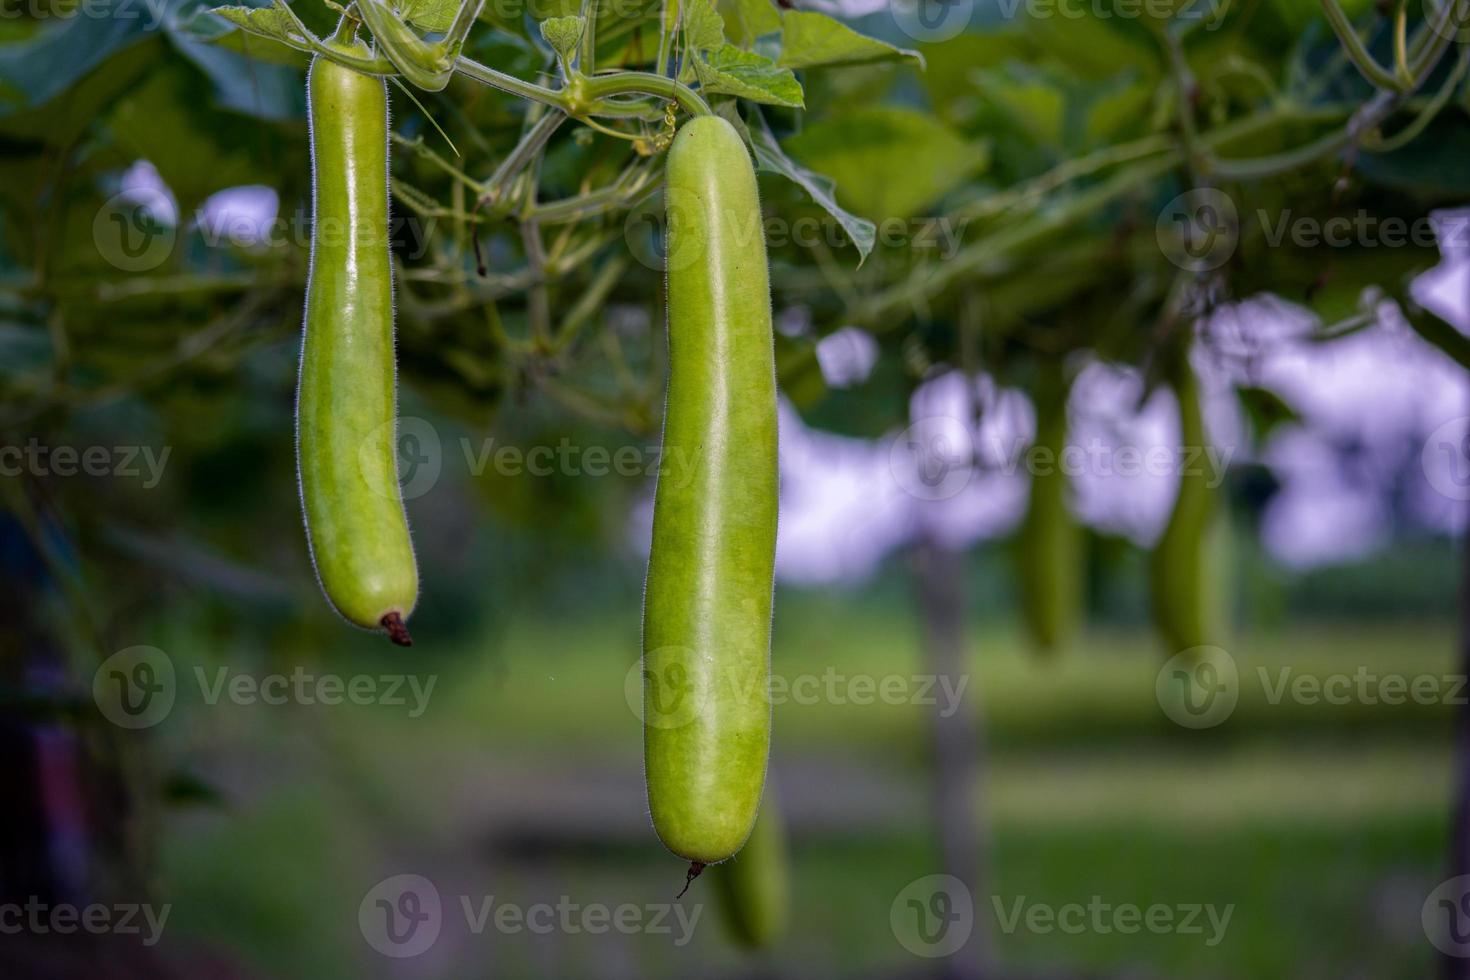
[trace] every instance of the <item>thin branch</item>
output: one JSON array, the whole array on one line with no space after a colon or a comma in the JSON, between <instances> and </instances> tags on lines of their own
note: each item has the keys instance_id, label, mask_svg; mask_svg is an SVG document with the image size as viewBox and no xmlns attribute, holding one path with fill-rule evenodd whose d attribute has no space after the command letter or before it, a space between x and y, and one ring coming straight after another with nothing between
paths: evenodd
<instances>
[{"instance_id":1,"label":"thin branch","mask_svg":"<svg viewBox=\"0 0 1470 980\"><path fill-rule=\"evenodd\" d=\"M516 146L501 163L493 174L481 186L482 191L476 205L477 209L484 206L497 204L504 200L510 184L535 158L567 117L562 112L546 112L524 134Z\"/></svg>"},{"instance_id":2,"label":"thin branch","mask_svg":"<svg viewBox=\"0 0 1470 980\"><path fill-rule=\"evenodd\" d=\"M485 193L485 186L472 178L427 146L422 136L409 139L393 131L389 138L394 144L412 152L425 159L460 184L479 194Z\"/></svg>"},{"instance_id":3,"label":"thin branch","mask_svg":"<svg viewBox=\"0 0 1470 980\"><path fill-rule=\"evenodd\" d=\"M577 302L563 319L552 346L553 350L558 352L568 349L595 312L602 307L608 295L620 279L627 266L627 256L619 252L608 259L585 289Z\"/></svg>"},{"instance_id":4,"label":"thin branch","mask_svg":"<svg viewBox=\"0 0 1470 980\"><path fill-rule=\"evenodd\" d=\"M516 96L558 109L565 109L566 97L563 92L525 81L477 62L461 55L456 61L456 71L471 79Z\"/></svg>"},{"instance_id":5,"label":"thin branch","mask_svg":"<svg viewBox=\"0 0 1470 980\"><path fill-rule=\"evenodd\" d=\"M1320 0L1327 19L1348 57L1366 79L1377 88L1397 91L1400 81L1391 71L1377 62L1369 52L1338 0Z\"/></svg>"},{"instance_id":6,"label":"thin branch","mask_svg":"<svg viewBox=\"0 0 1470 980\"><path fill-rule=\"evenodd\" d=\"M1461 49L1460 57L1440 88L1414 119L1391 137L1365 136L1364 145L1375 152L1386 153L1399 149L1418 137L1446 106L1470 66L1470 45Z\"/></svg>"}]
</instances>

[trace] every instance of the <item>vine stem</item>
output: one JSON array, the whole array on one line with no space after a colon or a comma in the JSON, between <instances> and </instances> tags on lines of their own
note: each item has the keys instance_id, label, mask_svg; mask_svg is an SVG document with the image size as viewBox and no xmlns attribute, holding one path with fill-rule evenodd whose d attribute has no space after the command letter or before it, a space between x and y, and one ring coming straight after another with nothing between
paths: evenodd
<instances>
[{"instance_id":1,"label":"vine stem","mask_svg":"<svg viewBox=\"0 0 1470 980\"><path fill-rule=\"evenodd\" d=\"M1450 20L1466 0L1446 0L1436 19L1420 26L1408 46L1415 53L1410 55L1406 82L1402 88L1396 78L1391 85L1381 86L1377 95L1354 112L1344 131L1328 135L1296 149L1279 154L1243 161L1223 161L1209 154L1205 157L1210 173L1227 178L1257 179L1290 171L1352 144L1384 120L1421 86L1440 61L1451 42Z\"/></svg>"},{"instance_id":2,"label":"vine stem","mask_svg":"<svg viewBox=\"0 0 1470 980\"><path fill-rule=\"evenodd\" d=\"M886 324L903 322L900 318L887 318L892 311L911 308L957 281L970 278L1014 252L1031 245L1092 214L1145 183L1158 178L1186 162L1186 153L1175 145L1137 161L1133 165L1051 209L1000 230L970 246L938 268L921 270L906 280L873 295L849 311L857 323L881 330ZM1341 118L1348 110L1322 107L1283 107L1199 135L1200 149L1212 154L1221 146L1254 136L1288 120L1321 121ZM1268 175L1276 170L1265 165L1273 160L1276 166L1302 161L1275 158L1239 162L1238 167L1257 175ZM1007 200L1024 199L1036 182L1029 182L1016 191L1005 192ZM1036 180L1059 184L1064 174L1051 173ZM1113 161L1104 158L1088 169L1094 170ZM1330 138L1336 141L1351 137L1337 132ZM1130 152L1141 152L1147 147L1134 146ZM1233 163L1210 158L1228 167ZM1389 93L1379 93L1384 98L1394 98Z\"/></svg>"},{"instance_id":3,"label":"vine stem","mask_svg":"<svg viewBox=\"0 0 1470 980\"><path fill-rule=\"evenodd\" d=\"M709 106L697 92L673 78L648 72L628 71L615 74L589 77L583 81L585 95L594 100L603 100L615 96L629 94L661 96L677 102L682 109L692 115L706 115L712 112Z\"/></svg>"},{"instance_id":4,"label":"vine stem","mask_svg":"<svg viewBox=\"0 0 1470 980\"><path fill-rule=\"evenodd\" d=\"M1170 150L1173 144L1168 136L1155 135L1099 150L1074 160L1069 160L1038 176L998 194L992 194L959 208L952 216L956 220L967 222L997 215L1015 206L1041 198L1046 192L1057 189L1074 180L1118 164L1126 163Z\"/></svg>"},{"instance_id":5,"label":"vine stem","mask_svg":"<svg viewBox=\"0 0 1470 980\"><path fill-rule=\"evenodd\" d=\"M543 115L525 132L517 145L482 186L482 191L477 201L476 208L498 202L511 181L515 179L541 150L567 117L562 112L551 112Z\"/></svg>"},{"instance_id":6,"label":"vine stem","mask_svg":"<svg viewBox=\"0 0 1470 980\"><path fill-rule=\"evenodd\" d=\"M584 74L592 74L595 70L598 16L599 17L599 0L584 0L582 11L584 22L583 34L580 40L580 54L577 66Z\"/></svg>"},{"instance_id":7,"label":"vine stem","mask_svg":"<svg viewBox=\"0 0 1470 980\"><path fill-rule=\"evenodd\" d=\"M608 295L621 277L627 266L627 258L621 254L614 254L603 265L573 307L563 319L551 345L553 352L560 352L569 348L585 325L604 304Z\"/></svg>"},{"instance_id":8,"label":"vine stem","mask_svg":"<svg viewBox=\"0 0 1470 980\"><path fill-rule=\"evenodd\" d=\"M563 224L594 216L632 202L661 179L661 175L651 174L640 165L636 164L623 172L611 184L571 197L535 205L529 212L529 216L543 225Z\"/></svg>"},{"instance_id":9,"label":"vine stem","mask_svg":"<svg viewBox=\"0 0 1470 980\"><path fill-rule=\"evenodd\" d=\"M1439 90L1414 119L1391 137L1381 137L1365 140L1365 144L1374 152L1385 153L1398 149L1417 138L1447 104L1454 91L1466 74L1467 66L1470 66L1470 45L1462 49L1456 64Z\"/></svg>"},{"instance_id":10,"label":"vine stem","mask_svg":"<svg viewBox=\"0 0 1470 980\"><path fill-rule=\"evenodd\" d=\"M462 56L456 60L456 70L471 79L508 93L578 116L593 116L603 114L604 107L610 109L609 115L626 115L626 107L606 100L623 95L643 95L671 99L691 115L707 115L712 111L703 98L688 86L672 78L642 71L621 71L614 74L584 77L579 80L580 100L586 99L586 105L574 104L573 89L554 89L528 82Z\"/></svg>"},{"instance_id":11,"label":"vine stem","mask_svg":"<svg viewBox=\"0 0 1470 980\"><path fill-rule=\"evenodd\" d=\"M1276 154L1236 161L1222 159L1211 155L1209 161L1211 175L1232 180L1257 180L1279 175L1303 167L1350 145L1390 115L1400 102L1398 93L1383 91L1359 108L1351 117L1345 127L1295 149Z\"/></svg>"},{"instance_id":12,"label":"vine stem","mask_svg":"<svg viewBox=\"0 0 1470 980\"><path fill-rule=\"evenodd\" d=\"M1348 57L1366 79L1379 89L1398 90L1401 81L1391 71L1380 64L1369 52L1338 0L1320 0L1327 19Z\"/></svg>"},{"instance_id":13,"label":"vine stem","mask_svg":"<svg viewBox=\"0 0 1470 980\"><path fill-rule=\"evenodd\" d=\"M456 61L456 71L471 79L510 94L565 111L567 98L564 92L528 82L480 63L461 55Z\"/></svg>"},{"instance_id":14,"label":"vine stem","mask_svg":"<svg viewBox=\"0 0 1470 980\"><path fill-rule=\"evenodd\" d=\"M666 76L679 20L680 0L664 0L660 18L660 38L655 67L656 73L660 76ZM670 6L672 6L674 17L670 17Z\"/></svg>"}]
</instances>

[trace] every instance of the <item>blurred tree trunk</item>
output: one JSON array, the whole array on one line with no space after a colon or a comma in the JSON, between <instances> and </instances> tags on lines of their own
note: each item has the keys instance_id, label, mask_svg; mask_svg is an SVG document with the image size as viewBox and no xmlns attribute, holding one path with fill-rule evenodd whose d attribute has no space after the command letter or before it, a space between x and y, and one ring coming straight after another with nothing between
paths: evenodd
<instances>
[{"instance_id":1,"label":"blurred tree trunk","mask_svg":"<svg viewBox=\"0 0 1470 980\"><path fill-rule=\"evenodd\" d=\"M122 733L103 719L91 697L91 676L81 676L54 619L69 612L53 563L71 547L61 524L28 497L26 487L11 484L0 499L0 586L11 599L5 631L0 636L0 771L6 774L6 799L0 810L0 904L82 908L93 903L143 902L148 894L136 803L140 789L130 784ZM32 933L24 928L18 935L0 936L0 975L54 980L168 977L156 954L123 935L93 936L84 931Z\"/></svg>"},{"instance_id":2,"label":"blurred tree trunk","mask_svg":"<svg viewBox=\"0 0 1470 980\"><path fill-rule=\"evenodd\" d=\"M1454 750L1455 770L1450 832L1448 878L1470 874L1470 706L1462 704L1456 708L1454 726ZM1460 676L1470 676L1470 523L1462 532L1462 570L1458 603L1460 615L1459 642ZM1470 980L1470 959L1446 954L1442 958L1444 980Z\"/></svg>"},{"instance_id":3,"label":"blurred tree trunk","mask_svg":"<svg viewBox=\"0 0 1470 980\"><path fill-rule=\"evenodd\" d=\"M984 858L981 819L976 803L984 759L977 708L972 700L943 718L941 697L931 715L934 787L934 820L943 871L962 881L971 895L976 918L969 939L957 952L941 961L941 975L951 980L976 980L989 974L991 960L987 930L982 927L984 910L990 905L981 885ZM962 556L927 537L917 545L913 556L918 609L923 632L924 653L930 673L942 681L934 686L936 691L955 690L968 671L965 631L965 584ZM962 689L973 699L973 685Z\"/></svg>"}]
</instances>

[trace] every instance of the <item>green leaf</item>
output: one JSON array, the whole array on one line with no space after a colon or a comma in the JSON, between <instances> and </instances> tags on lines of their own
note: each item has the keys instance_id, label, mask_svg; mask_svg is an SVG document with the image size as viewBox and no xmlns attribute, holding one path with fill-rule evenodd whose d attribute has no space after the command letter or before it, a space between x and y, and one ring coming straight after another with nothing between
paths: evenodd
<instances>
[{"instance_id":1,"label":"green leaf","mask_svg":"<svg viewBox=\"0 0 1470 980\"><path fill-rule=\"evenodd\" d=\"M839 206L834 196L834 181L829 177L809 170L790 158L775 139L759 110L752 108L750 122L746 128L760 170L783 176L804 190L813 201L837 221L860 252L859 266L872 251L876 238L876 226L872 221L853 215Z\"/></svg>"},{"instance_id":2,"label":"green leaf","mask_svg":"<svg viewBox=\"0 0 1470 980\"><path fill-rule=\"evenodd\" d=\"M210 78L214 85L216 102L223 107L263 119L282 120L298 118L304 109L304 97L298 68L309 63L306 55L282 43L253 36L202 9L186 21L167 23L164 29L170 41L177 50Z\"/></svg>"},{"instance_id":3,"label":"green leaf","mask_svg":"<svg viewBox=\"0 0 1470 980\"><path fill-rule=\"evenodd\" d=\"M707 59L695 58L693 63L703 91L707 93L724 93L761 103L796 108L804 108L804 97L802 89L791 70L778 66L770 59L760 55L743 51L731 44L726 43L708 55Z\"/></svg>"},{"instance_id":4,"label":"green leaf","mask_svg":"<svg viewBox=\"0 0 1470 980\"><path fill-rule=\"evenodd\" d=\"M798 160L836 179L839 201L860 213L877 218L908 218L961 184L986 166L986 154L981 144L970 143L931 116L915 110L892 107L862 108L813 124L785 141L785 146Z\"/></svg>"},{"instance_id":5,"label":"green leaf","mask_svg":"<svg viewBox=\"0 0 1470 980\"><path fill-rule=\"evenodd\" d=\"M739 47L748 48L756 38L781 31L782 23L780 12L771 0L720 0L719 8L724 20L725 36Z\"/></svg>"},{"instance_id":6,"label":"green leaf","mask_svg":"<svg viewBox=\"0 0 1470 980\"><path fill-rule=\"evenodd\" d=\"M239 6L214 7L212 12L247 32L281 42L297 48L310 45L314 39L305 30L302 24L285 8L278 6L255 8Z\"/></svg>"},{"instance_id":7,"label":"green leaf","mask_svg":"<svg viewBox=\"0 0 1470 980\"><path fill-rule=\"evenodd\" d=\"M16 112L0 111L0 134L18 140L29 140L58 147L70 145L113 103L135 87L157 61L166 54L160 41L151 39L120 49L95 68L73 81L60 98L65 100L65 111L57 111L57 100ZM27 203L34 203L34 197L26 193ZM15 160L21 159L18 152L12 151ZM14 184L5 190L17 189Z\"/></svg>"},{"instance_id":8,"label":"green leaf","mask_svg":"<svg viewBox=\"0 0 1470 980\"><path fill-rule=\"evenodd\" d=\"M150 34L147 29L149 16L135 10L133 18L86 16L75 13L61 26L51 30L42 30L26 41L0 46L0 115L44 104L60 95L119 50L147 40Z\"/></svg>"},{"instance_id":9,"label":"green leaf","mask_svg":"<svg viewBox=\"0 0 1470 980\"><path fill-rule=\"evenodd\" d=\"M462 0L410 0L401 11L401 15L405 21L424 31L434 33L444 33L449 29L459 9ZM463 0L463 2L475 2L475 0Z\"/></svg>"},{"instance_id":10,"label":"green leaf","mask_svg":"<svg viewBox=\"0 0 1470 980\"><path fill-rule=\"evenodd\" d=\"M687 49L692 52L700 52L718 49L725 43L724 30L724 22L710 0L693 0L684 8L684 22L685 42Z\"/></svg>"},{"instance_id":11,"label":"green leaf","mask_svg":"<svg viewBox=\"0 0 1470 980\"><path fill-rule=\"evenodd\" d=\"M323 53L328 50L319 37L309 29L283 0L275 0L274 5L258 8L225 5L208 11L244 31L309 54ZM355 55L336 51L331 55L334 61L365 71L380 71L385 59L376 55ZM410 33L405 26L404 33Z\"/></svg>"},{"instance_id":12,"label":"green leaf","mask_svg":"<svg viewBox=\"0 0 1470 980\"><path fill-rule=\"evenodd\" d=\"M569 58L575 50L585 28L585 19L580 16L553 17L540 23L541 35L561 58Z\"/></svg>"},{"instance_id":13,"label":"green leaf","mask_svg":"<svg viewBox=\"0 0 1470 980\"><path fill-rule=\"evenodd\" d=\"M220 10L243 10L248 8L231 7L211 10L201 8L180 30L191 37L208 43L215 48L231 51L251 59L258 63L304 68L310 63L311 55L300 48L240 27L237 22L221 14Z\"/></svg>"},{"instance_id":14,"label":"green leaf","mask_svg":"<svg viewBox=\"0 0 1470 980\"><path fill-rule=\"evenodd\" d=\"M976 93L972 75L978 70L993 67L1012 61L1028 61L1038 57L1033 45L1023 32L1012 29L983 34L963 33L942 43L924 45L926 67L921 79L930 103L941 118L972 120L976 110Z\"/></svg>"},{"instance_id":15,"label":"green leaf","mask_svg":"<svg viewBox=\"0 0 1470 980\"><path fill-rule=\"evenodd\" d=\"M898 48L885 42L859 34L839 21L820 12L789 10L782 16L782 50L779 64L792 68L847 65L908 59L923 67L923 57L916 51Z\"/></svg>"},{"instance_id":16,"label":"green leaf","mask_svg":"<svg viewBox=\"0 0 1470 980\"><path fill-rule=\"evenodd\" d=\"M975 72L972 77L988 101L1005 112L1012 122L1033 141L1060 150L1063 144L1063 132L1067 111L1067 97L1056 78L1025 66L1006 66L998 69Z\"/></svg>"},{"instance_id":17,"label":"green leaf","mask_svg":"<svg viewBox=\"0 0 1470 980\"><path fill-rule=\"evenodd\" d=\"M1050 62L1064 66L1067 71L1084 78L1100 80L1112 79L1131 70L1148 79L1156 79L1163 67L1160 45L1149 42L1148 34L1141 31L1129 31L1115 19L1107 21L1089 11L1085 5L1078 5L1078 16L1028 17L1023 20L1024 28L1040 50L1045 52Z\"/></svg>"},{"instance_id":18,"label":"green leaf","mask_svg":"<svg viewBox=\"0 0 1470 980\"><path fill-rule=\"evenodd\" d=\"M1087 109L1083 135L1085 144L1092 146L1120 140L1138 128L1139 119L1146 119L1156 96L1156 87L1151 83L1143 83L1119 76L1116 82L1095 86L1096 93Z\"/></svg>"}]
</instances>

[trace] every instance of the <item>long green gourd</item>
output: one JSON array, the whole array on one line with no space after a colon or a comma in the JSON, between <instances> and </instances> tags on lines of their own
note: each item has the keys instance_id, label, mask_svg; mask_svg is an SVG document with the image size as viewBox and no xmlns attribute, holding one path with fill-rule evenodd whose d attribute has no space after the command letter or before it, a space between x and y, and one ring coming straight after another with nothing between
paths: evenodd
<instances>
[{"instance_id":1,"label":"long green gourd","mask_svg":"<svg viewBox=\"0 0 1470 980\"><path fill-rule=\"evenodd\" d=\"M1069 478L1064 466L1067 432L1067 386L1060 364L1046 364L1035 397L1037 421L1036 448L1046 452L1036 454L1027 511L1020 530L1019 555L1023 619L1034 643L1041 650L1048 653L1066 645L1079 622L1082 603L1084 557L1081 529L1071 514L1067 501Z\"/></svg>"},{"instance_id":2,"label":"long green gourd","mask_svg":"<svg viewBox=\"0 0 1470 980\"><path fill-rule=\"evenodd\" d=\"M668 153L666 190L669 375L663 435L663 458L681 461L661 471L656 494L643 623L644 735L648 803L656 833L673 853L691 862L690 876L733 855L749 837L761 799L770 742L769 656L778 500L777 413L770 289L756 179L749 154L734 128L718 116L699 116L682 126Z\"/></svg>"},{"instance_id":3,"label":"long green gourd","mask_svg":"<svg viewBox=\"0 0 1470 980\"><path fill-rule=\"evenodd\" d=\"M1225 524L1217 512L1216 478L1208 452L1197 379L1183 351L1171 365L1170 380L1178 402L1181 435L1179 460L1183 465L1176 500L1167 524L1151 555L1151 586L1155 623L1169 656L1201 646L1224 642L1223 555Z\"/></svg>"},{"instance_id":4,"label":"long green gourd","mask_svg":"<svg viewBox=\"0 0 1470 980\"><path fill-rule=\"evenodd\" d=\"M349 622L367 629L381 629L400 646L412 643L406 625L419 592L416 563L398 482L396 459L396 382L393 295L388 218L388 102L385 82L316 56L308 75L308 102L313 168L313 232L297 405L298 474L310 549L319 581L330 603ZM364 45L336 42L351 54L367 55Z\"/></svg>"},{"instance_id":5,"label":"long green gourd","mask_svg":"<svg viewBox=\"0 0 1470 980\"><path fill-rule=\"evenodd\" d=\"M786 833L783 817L772 790L768 785L752 834L734 857L712 869L720 908L727 931L736 943L750 949L768 949L779 940L787 927L790 904L790 887Z\"/></svg>"}]
</instances>

